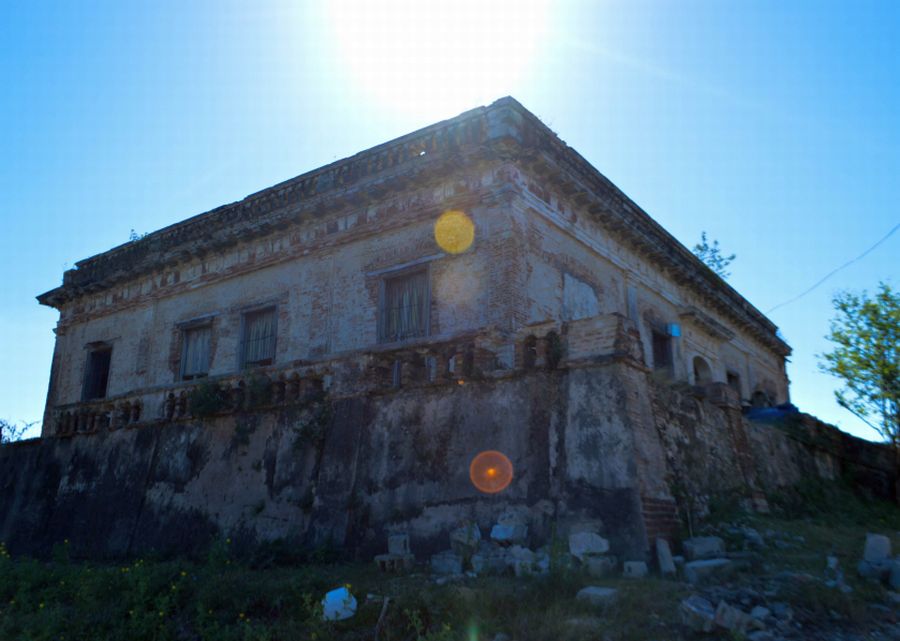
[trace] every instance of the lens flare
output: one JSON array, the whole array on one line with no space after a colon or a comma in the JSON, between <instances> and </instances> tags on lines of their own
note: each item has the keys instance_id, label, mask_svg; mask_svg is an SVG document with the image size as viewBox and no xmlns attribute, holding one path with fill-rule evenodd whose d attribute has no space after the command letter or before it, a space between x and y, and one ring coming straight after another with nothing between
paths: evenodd
<instances>
[{"instance_id":1,"label":"lens flare","mask_svg":"<svg viewBox=\"0 0 900 641\"><path fill-rule=\"evenodd\" d=\"M497 451L484 451L475 456L470 465L470 478L473 484L479 491L490 494L497 493L507 488L513 479L513 466L508 457Z\"/></svg>"},{"instance_id":2,"label":"lens flare","mask_svg":"<svg viewBox=\"0 0 900 641\"><path fill-rule=\"evenodd\" d=\"M452 254L458 254L466 251L471 246L474 239L475 231L474 223L464 212L457 210L449 210L440 215L434 226L435 240L442 250Z\"/></svg>"}]
</instances>

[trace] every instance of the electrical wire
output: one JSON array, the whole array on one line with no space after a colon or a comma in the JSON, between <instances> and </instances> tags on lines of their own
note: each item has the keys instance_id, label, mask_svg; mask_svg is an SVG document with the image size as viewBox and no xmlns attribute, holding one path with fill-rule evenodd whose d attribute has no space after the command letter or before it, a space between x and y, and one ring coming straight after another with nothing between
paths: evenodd
<instances>
[{"instance_id":1,"label":"electrical wire","mask_svg":"<svg viewBox=\"0 0 900 641\"><path fill-rule=\"evenodd\" d=\"M818 287L835 274L840 271L863 258L884 242L900 228L900 223L897 223L887 234L861 254L830 272L806 290L796 296L773 307L765 313L768 314L781 307L785 306L798 300Z\"/></svg>"}]
</instances>

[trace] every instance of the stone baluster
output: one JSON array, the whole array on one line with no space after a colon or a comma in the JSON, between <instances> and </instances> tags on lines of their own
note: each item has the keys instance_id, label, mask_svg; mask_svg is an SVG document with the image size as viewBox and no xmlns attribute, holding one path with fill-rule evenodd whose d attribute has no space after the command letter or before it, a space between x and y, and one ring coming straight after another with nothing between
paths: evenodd
<instances>
[{"instance_id":1,"label":"stone baluster","mask_svg":"<svg viewBox=\"0 0 900 641\"><path fill-rule=\"evenodd\" d=\"M301 378L298 372L293 372L288 381L286 391L286 399L288 403L293 403L298 401L300 397L301 382Z\"/></svg>"},{"instance_id":2,"label":"stone baluster","mask_svg":"<svg viewBox=\"0 0 900 641\"><path fill-rule=\"evenodd\" d=\"M286 384L285 374L282 372L273 384L273 396L272 400L274 404L279 405L283 404L285 402Z\"/></svg>"},{"instance_id":3,"label":"stone baluster","mask_svg":"<svg viewBox=\"0 0 900 641\"><path fill-rule=\"evenodd\" d=\"M187 395L186 391L182 390L179 394L176 400L175 407L175 416L178 418L182 418L186 416L187 412L187 408L188 402Z\"/></svg>"},{"instance_id":4,"label":"stone baluster","mask_svg":"<svg viewBox=\"0 0 900 641\"><path fill-rule=\"evenodd\" d=\"M236 386L231 391L233 411L243 411L246 400L245 384L243 380L237 382Z\"/></svg>"},{"instance_id":5,"label":"stone baluster","mask_svg":"<svg viewBox=\"0 0 900 641\"><path fill-rule=\"evenodd\" d=\"M164 416L167 420L171 420L173 418L175 411L175 405L176 401L175 396L173 392L169 392L165 399L164 408Z\"/></svg>"}]
</instances>

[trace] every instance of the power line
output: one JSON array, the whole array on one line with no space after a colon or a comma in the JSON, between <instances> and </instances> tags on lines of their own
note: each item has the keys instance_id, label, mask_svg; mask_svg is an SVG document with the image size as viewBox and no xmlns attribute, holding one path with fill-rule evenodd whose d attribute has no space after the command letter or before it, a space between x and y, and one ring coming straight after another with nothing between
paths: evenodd
<instances>
[{"instance_id":1,"label":"power line","mask_svg":"<svg viewBox=\"0 0 900 641\"><path fill-rule=\"evenodd\" d=\"M815 289L835 274L840 271L863 258L884 242L900 228L900 223L898 223L883 237L861 254L855 258L840 266L830 272L806 290L794 297L773 307L766 312L768 314L779 308L794 302L809 293Z\"/></svg>"}]
</instances>

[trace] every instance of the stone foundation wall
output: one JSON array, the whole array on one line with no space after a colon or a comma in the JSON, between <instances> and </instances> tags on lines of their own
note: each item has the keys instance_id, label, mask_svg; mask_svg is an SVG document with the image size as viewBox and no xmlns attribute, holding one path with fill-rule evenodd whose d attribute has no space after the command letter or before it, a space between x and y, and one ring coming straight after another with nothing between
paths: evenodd
<instances>
[{"instance_id":1,"label":"stone foundation wall","mask_svg":"<svg viewBox=\"0 0 900 641\"><path fill-rule=\"evenodd\" d=\"M55 544L68 539L73 555L93 558L201 552L216 536L230 536L237 546L282 538L308 547L332 543L363 559L384 550L388 531L408 531L414 552L421 555L446 548L448 531L463 519L477 522L486 533L502 512L513 511L529 526L529 544L536 548L574 523L601 523L600 532L622 560L648 559L655 536L673 537L687 508L699 519L712 496L726 492L750 499L814 475L826 478L850 477L876 495L896 499L897 466L885 447L861 441L804 415L784 425L747 423L723 384L702 389L660 384L625 351L593 362L575 359L554 370L540 354L537 367L490 378L483 375L426 386L408 383L354 395L312 393L254 411L240 409L203 419L180 417L179 413L137 423L93 425L93 432L16 443L0 448L0 538L13 552L47 555ZM484 450L502 450L515 466L512 484L500 494L484 495L475 489L467 476L472 457Z\"/></svg>"},{"instance_id":2,"label":"stone foundation wall","mask_svg":"<svg viewBox=\"0 0 900 641\"><path fill-rule=\"evenodd\" d=\"M533 542L546 542L555 526L574 520L599 520L617 552L640 559L647 547L641 517L640 489L632 427L625 407L629 393L620 363L584 369L534 370L499 380L472 380L441 387L400 389L342 398L314 397L290 407L188 420L174 418L59 438L47 438L0 447L0 537L13 551L47 555L54 544L67 539L75 556L114 557L157 551L164 554L198 552L214 537L228 535L238 544L285 538L310 547L331 542L363 555L383 551L389 528L409 531L415 552L447 548L447 530L463 518L476 521L486 530L505 509L517 512L528 525ZM469 479L469 462L480 450L502 450L514 464L514 481L504 492L491 496L476 491Z\"/></svg>"},{"instance_id":3,"label":"stone foundation wall","mask_svg":"<svg viewBox=\"0 0 900 641\"><path fill-rule=\"evenodd\" d=\"M900 475L895 456L887 446L859 439L806 414L789 415L777 421L761 422L747 420L742 414L731 391L723 384L701 387L653 382L651 386L655 425L664 448L666 461L665 474L684 518L690 509L693 518L702 518L708 511L710 501L728 497L755 499L751 504L758 508L764 495L811 479L844 480L872 496L891 501L900 501L897 483Z\"/></svg>"}]
</instances>

